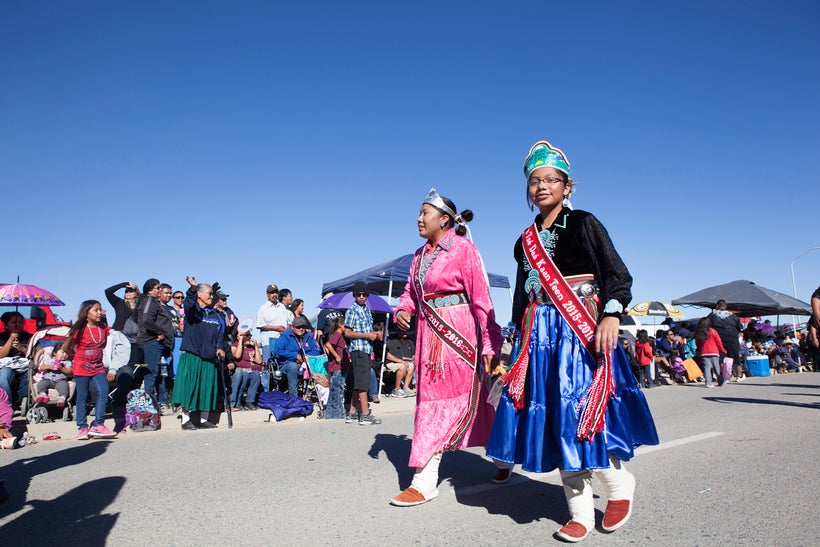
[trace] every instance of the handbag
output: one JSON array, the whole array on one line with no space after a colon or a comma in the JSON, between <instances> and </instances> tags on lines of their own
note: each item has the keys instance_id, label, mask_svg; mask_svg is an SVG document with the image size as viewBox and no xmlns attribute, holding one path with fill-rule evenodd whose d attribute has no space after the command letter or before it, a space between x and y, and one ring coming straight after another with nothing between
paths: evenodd
<instances>
[{"instance_id":1,"label":"handbag","mask_svg":"<svg viewBox=\"0 0 820 547\"><path fill-rule=\"evenodd\" d=\"M730 381L732 376L732 370L733 358L729 357L725 357L722 364L722 373L724 381Z\"/></svg>"}]
</instances>

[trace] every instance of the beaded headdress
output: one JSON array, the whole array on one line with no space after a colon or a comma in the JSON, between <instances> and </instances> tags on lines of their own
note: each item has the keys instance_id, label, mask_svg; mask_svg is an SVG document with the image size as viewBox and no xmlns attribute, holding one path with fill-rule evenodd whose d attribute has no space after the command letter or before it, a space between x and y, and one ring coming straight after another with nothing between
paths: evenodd
<instances>
[{"instance_id":1,"label":"beaded headdress","mask_svg":"<svg viewBox=\"0 0 820 547\"><path fill-rule=\"evenodd\" d=\"M429 204L447 214L453 219L456 219L457 213L447 206L441 197L437 192L435 188L431 188L423 202L425 204Z\"/></svg>"},{"instance_id":2,"label":"beaded headdress","mask_svg":"<svg viewBox=\"0 0 820 547\"><path fill-rule=\"evenodd\" d=\"M560 149L553 147L548 141L539 141L532 146L524 162L524 172L527 179L533 171L539 168L546 167L551 167L561 171L568 175L570 172L570 164L565 155Z\"/></svg>"}]
</instances>

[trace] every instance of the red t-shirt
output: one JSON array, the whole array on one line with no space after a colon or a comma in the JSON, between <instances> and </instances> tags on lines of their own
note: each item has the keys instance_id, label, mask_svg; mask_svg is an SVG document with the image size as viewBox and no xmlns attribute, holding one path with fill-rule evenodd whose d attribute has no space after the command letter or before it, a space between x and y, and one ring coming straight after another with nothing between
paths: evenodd
<instances>
[{"instance_id":1,"label":"red t-shirt","mask_svg":"<svg viewBox=\"0 0 820 547\"><path fill-rule=\"evenodd\" d=\"M103 363L103 351L106 345L108 334L112 327L93 327L87 325L79 334L74 351L75 353L73 361L73 374L76 376L92 376L106 372Z\"/></svg>"},{"instance_id":2,"label":"red t-shirt","mask_svg":"<svg viewBox=\"0 0 820 547\"><path fill-rule=\"evenodd\" d=\"M257 365L254 361L256 352L254 345L244 346L241 358L235 363L238 368L245 369L249 369L257 371L262 371L262 364ZM236 342L231 345L236 346L237 342Z\"/></svg>"}]
</instances>

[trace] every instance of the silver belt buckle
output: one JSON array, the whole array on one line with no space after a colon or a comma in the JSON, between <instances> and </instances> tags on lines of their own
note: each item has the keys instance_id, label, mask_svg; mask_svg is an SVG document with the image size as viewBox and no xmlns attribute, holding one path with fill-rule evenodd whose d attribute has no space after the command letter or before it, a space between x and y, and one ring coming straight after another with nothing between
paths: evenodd
<instances>
[{"instance_id":1,"label":"silver belt buckle","mask_svg":"<svg viewBox=\"0 0 820 547\"><path fill-rule=\"evenodd\" d=\"M597 293L597 289L592 283L586 282L576 287L575 292L580 296L587 298L593 296Z\"/></svg>"}]
</instances>

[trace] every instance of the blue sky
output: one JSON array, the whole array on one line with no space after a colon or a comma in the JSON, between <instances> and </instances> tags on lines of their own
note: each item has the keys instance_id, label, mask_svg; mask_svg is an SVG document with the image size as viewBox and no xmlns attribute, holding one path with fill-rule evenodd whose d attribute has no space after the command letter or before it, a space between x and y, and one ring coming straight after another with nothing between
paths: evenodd
<instances>
[{"instance_id":1,"label":"blue sky","mask_svg":"<svg viewBox=\"0 0 820 547\"><path fill-rule=\"evenodd\" d=\"M633 301L676 298L710 285L744 278L791 295L790 261L820 242L817 211L820 128L820 7L815 1L787 1L777 4L744 1L667 3L643 2L508 3L388 2L0 2L0 159L6 243L0 281L20 280L50 289L68 302L58 313L72 318L84 298L102 299L105 286L154 277L183 288L186 273L208 282L220 280L238 316L255 315L268 283L290 288L312 308L319 302L321 284L411 251L421 244L414 222L421 201L431 185L477 216L471 226L488 270L515 278L511 244L531 220L520 164L532 143L544 138L566 151L579 184L573 203L602 219L634 277ZM820 250L795 262L798 296L805 301L820 282ZM500 321L510 319L510 296L493 290Z\"/></svg>"}]
</instances>

